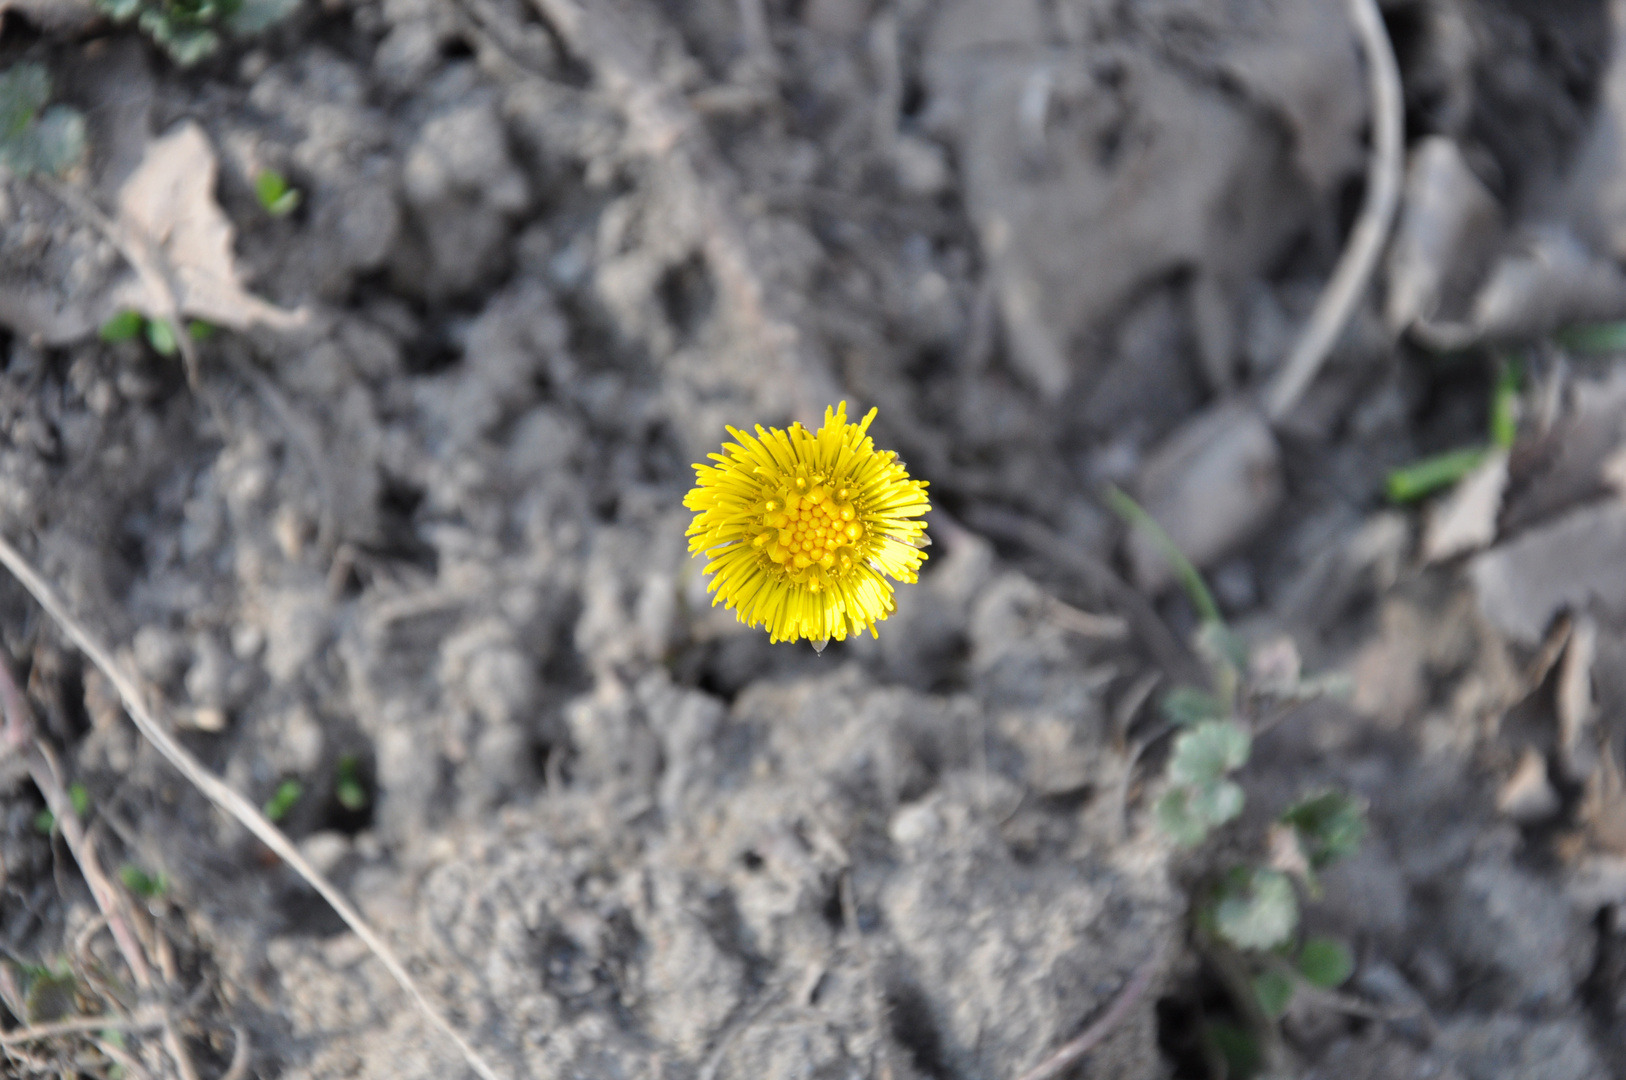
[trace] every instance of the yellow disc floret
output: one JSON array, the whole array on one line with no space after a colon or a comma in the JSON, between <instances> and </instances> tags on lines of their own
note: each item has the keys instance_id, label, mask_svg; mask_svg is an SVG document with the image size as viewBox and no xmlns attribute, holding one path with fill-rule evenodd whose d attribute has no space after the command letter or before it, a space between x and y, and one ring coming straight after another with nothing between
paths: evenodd
<instances>
[{"instance_id":1,"label":"yellow disc floret","mask_svg":"<svg viewBox=\"0 0 1626 1080\"><path fill-rule=\"evenodd\" d=\"M683 503L697 514L688 531L690 551L708 555L709 591L750 626L766 626L773 641L809 639L817 645L874 627L894 609L892 580L914 583L924 558L924 523L917 520L930 509L923 481L912 480L894 452L877 450L866 433L877 412L873 408L858 424L847 423L845 402L825 412L823 427L812 433L798 423L786 429L755 427L755 438L730 426L722 454L709 454L715 465L696 464L697 482Z\"/></svg>"}]
</instances>

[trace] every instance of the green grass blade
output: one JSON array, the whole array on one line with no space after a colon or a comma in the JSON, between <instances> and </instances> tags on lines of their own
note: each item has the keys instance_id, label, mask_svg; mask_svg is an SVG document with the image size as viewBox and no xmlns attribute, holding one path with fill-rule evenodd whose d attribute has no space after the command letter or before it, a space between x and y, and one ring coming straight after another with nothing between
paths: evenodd
<instances>
[{"instance_id":1,"label":"green grass blade","mask_svg":"<svg viewBox=\"0 0 1626 1080\"><path fill-rule=\"evenodd\" d=\"M1173 569L1203 621L1223 625L1224 621L1213 597L1200 572L1157 521L1134 500L1115 485L1109 485L1106 491L1106 499L1111 509L1130 526L1142 529L1153 541Z\"/></svg>"},{"instance_id":2,"label":"green grass blade","mask_svg":"<svg viewBox=\"0 0 1626 1080\"><path fill-rule=\"evenodd\" d=\"M1386 487L1388 498L1397 504L1414 502L1458 482L1480 464L1487 452L1482 446L1452 451L1421 460L1389 472Z\"/></svg>"}]
</instances>

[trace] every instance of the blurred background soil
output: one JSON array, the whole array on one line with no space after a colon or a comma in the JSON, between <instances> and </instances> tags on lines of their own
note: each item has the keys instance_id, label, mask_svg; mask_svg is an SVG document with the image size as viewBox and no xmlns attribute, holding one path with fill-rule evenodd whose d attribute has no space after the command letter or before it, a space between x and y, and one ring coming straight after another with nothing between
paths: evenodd
<instances>
[{"instance_id":1,"label":"blurred background soil","mask_svg":"<svg viewBox=\"0 0 1626 1080\"><path fill-rule=\"evenodd\" d=\"M141 34L71 0L0 0L0 67L38 61L87 123L87 157L60 185L9 176L0 195L0 525L120 654L191 750L256 804L299 781L280 824L338 882L505 1077L1013 1080L1095 1020L1149 958L1153 987L1071 1077L1213 1077L1202 1026L1232 1006L1187 936L1189 891L1217 864L1262 856L1265 821L1302 793L1337 784L1367 801L1372 834L1306 909L1307 926L1351 943L1358 967L1337 997L1296 1002L1282 1024L1293 1076L1573 1080L1626 1073L1626 339L1572 332L1626 313L1626 4L1586 0L1391 0L1381 5L1405 86L1407 184L1381 270L1314 383L1284 418L1215 440L1203 420L1252 399L1280 367L1336 261L1365 197L1371 118L1365 66L1344 2L1321 0L307 0L279 25L182 69ZM106 861L165 879L140 905L168 950L198 1071L218 1077L244 1037L252 1076L447 1078L464 1067L313 891L179 778L130 728L110 687L8 577L0 587L0 633L70 779L82 785ZM810 422L843 398L932 486L931 559L874 641L773 646L710 602L683 538L692 469L732 425ZM1185 647L1197 613L1100 501L1108 483L1136 492L1207 572L1225 616L1250 644L1291 635L1309 670L1347 673L1354 696L1301 709L1260 736L1243 778L1250 812L1197 857L1179 853L1150 820L1168 741L1155 702L1200 670ZM13 759L0 776L0 952L12 968L117 962L67 849L35 826L42 797ZM115 242L121 234L163 251L184 313L213 323L193 374L141 340L101 341L107 319L158 301ZM1454 489L1418 506L1386 499L1388 472L1437 452L1482 444L1501 364L1519 363L1517 438ZM10 1076L71 1069L50 1045L6 1049ZM292 214L268 214L254 186L271 169L302 195ZM157 1040L130 1035L130 1067L171 1074Z\"/></svg>"}]
</instances>

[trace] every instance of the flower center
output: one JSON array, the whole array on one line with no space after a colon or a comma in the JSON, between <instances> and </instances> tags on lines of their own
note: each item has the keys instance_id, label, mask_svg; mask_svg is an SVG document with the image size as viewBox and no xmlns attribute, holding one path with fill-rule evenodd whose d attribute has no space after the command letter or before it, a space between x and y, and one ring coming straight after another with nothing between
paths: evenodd
<instances>
[{"instance_id":1,"label":"flower center","mask_svg":"<svg viewBox=\"0 0 1626 1080\"><path fill-rule=\"evenodd\" d=\"M760 521L761 529L751 543L770 563L782 569L793 581L804 582L814 591L819 591L830 578L842 578L865 557L865 530L853 501L854 491L821 474L796 476L764 501Z\"/></svg>"}]
</instances>

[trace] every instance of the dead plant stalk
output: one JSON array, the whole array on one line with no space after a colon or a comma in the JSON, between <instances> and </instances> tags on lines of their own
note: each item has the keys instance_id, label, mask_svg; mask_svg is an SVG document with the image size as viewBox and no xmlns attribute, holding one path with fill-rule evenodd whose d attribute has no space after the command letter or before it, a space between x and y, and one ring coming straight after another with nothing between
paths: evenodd
<instances>
[{"instance_id":1,"label":"dead plant stalk","mask_svg":"<svg viewBox=\"0 0 1626 1080\"><path fill-rule=\"evenodd\" d=\"M1376 0L1348 0L1350 15L1366 57L1373 116L1373 151L1368 168L1366 197L1359 218L1331 279L1317 300L1311 316L1281 372L1267 390L1264 409L1272 422L1278 422L1292 409L1327 358L1369 282L1397 211L1402 183L1404 102L1397 63Z\"/></svg>"}]
</instances>

